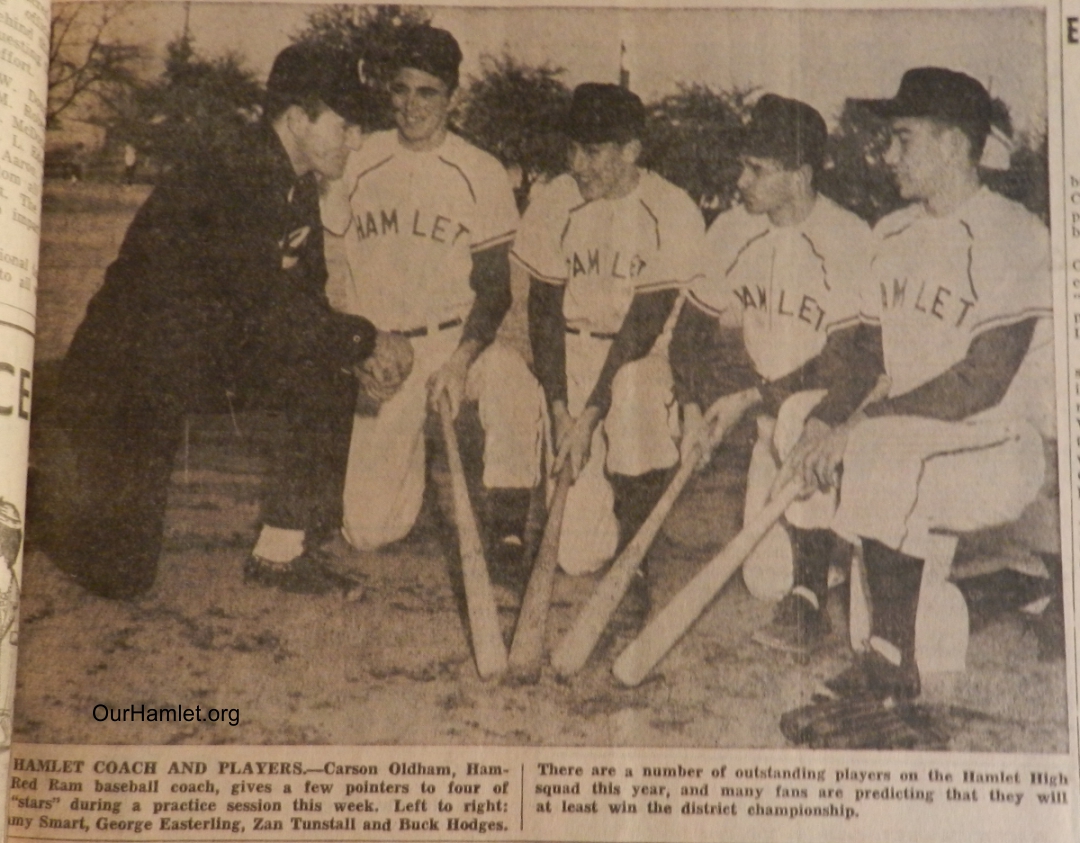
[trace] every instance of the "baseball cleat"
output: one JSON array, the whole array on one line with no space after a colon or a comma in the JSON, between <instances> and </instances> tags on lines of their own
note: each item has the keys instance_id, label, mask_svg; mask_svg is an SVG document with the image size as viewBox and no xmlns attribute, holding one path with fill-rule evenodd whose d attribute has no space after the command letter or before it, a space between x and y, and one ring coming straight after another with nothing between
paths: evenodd
<instances>
[{"instance_id":1,"label":"baseball cleat","mask_svg":"<svg viewBox=\"0 0 1080 843\"><path fill-rule=\"evenodd\" d=\"M786 595L775 608L773 617L769 624L753 633L752 638L755 642L774 649L798 655L808 655L823 645L831 631L831 624L826 613L816 607L803 595L793 592Z\"/></svg>"},{"instance_id":2,"label":"baseball cleat","mask_svg":"<svg viewBox=\"0 0 1080 843\"><path fill-rule=\"evenodd\" d=\"M253 555L248 558L244 566L244 581L268 587L274 587L287 593L315 595L321 595L338 592L348 595L356 588L356 582L330 571L314 558L310 551L288 563L277 564Z\"/></svg>"},{"instance_id":3,"label":"baseball cleat","mask_svg":"<svg viewBox=\"0 0 1080 843\"><path fill-rule=\"evenodd\" d=\"M919 696L921 689L919 673L915 664L897 666L876 651L857 654L854 663L835 677L825 680L823 687L814 696L824 699L865 698L900 702L914 699Z\"/></svg>"}]
</instances>

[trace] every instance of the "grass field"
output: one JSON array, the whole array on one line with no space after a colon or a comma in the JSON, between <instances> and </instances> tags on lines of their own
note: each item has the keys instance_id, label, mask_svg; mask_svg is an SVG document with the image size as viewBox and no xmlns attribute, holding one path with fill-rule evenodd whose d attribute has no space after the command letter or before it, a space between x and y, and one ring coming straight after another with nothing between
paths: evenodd
<instances>
[{"instance_id":1,"label":"grass field","mask_svg":"<svg viewBox=\"0 0 1080 843\"><path fill-rule=\"evenodd\" d=\"M619 624L580 676L563 684L546 672L537 685L482 684L470 655L456 560L444 526L429 504L410 537L383 552L356 556L366 587L359 601L286 595L243 584L240 570L257 530L257 500L263 469L258 447L259 418L192 417L187 444L178 455L170 493L166 542L158 582L147 597L127 604L89 597L53 568L41 552L30 550L25 563L15 730L16 741L98 743L197 743L490 744L781 747L780 713L807 701L816 682L844 667L850 649L840 633L807 665L750 643L750 633L769 618L771 607L753 600L736 576L694 628L639 689L622 690L610 675L611 660L631 631ZM1002 612L973 634L967 673L928 683L926 698L958 751L1064 752L1067 747L1065 662L1036 660L1036 641L1017 612ZM146 189L90 184L51 184L46 187L40 286L38 360L43 372L61 356ZM738 529L746 437L686 491L650 557L653 604L660 605ZM241 709L240 725L95 723L90 714L95 703L234 707ZM594 581L560 576L548 629L550 642L570 624ZM516 280L517 303L504 331L518 345L524 338L521 278ZM508 637L516 614L514 596L500 588L500 620ZM840 589L832 601L834 629L846 629Z\"/></svg>"}]
</instances>

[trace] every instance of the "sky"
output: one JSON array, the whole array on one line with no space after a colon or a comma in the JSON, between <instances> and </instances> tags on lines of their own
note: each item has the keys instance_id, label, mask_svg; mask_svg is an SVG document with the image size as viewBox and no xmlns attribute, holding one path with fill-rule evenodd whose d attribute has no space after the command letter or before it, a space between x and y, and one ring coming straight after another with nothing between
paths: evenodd
<instances>
[{"instance_id":1,"label":"sky","mask_svg":"<svg viewBox=\"0 0 1080 843\"><path fill-rule=\"evenodd\" d=\"M640 9L529 7L517 4L500 8L432 7L434 24L449 29L458 39L465 55L463 77L479 74L481 56L508 53L521 62L566 68L563 80L571 86L584 81L617 81L621 43L626 45L632 88L648 102L675 91L680 83L704 83L716 89L757 88L804 100L819 110L832 127L846 97L892 97L905 68L926 65L946 66L972 74L1009 105L1017 130L1044 132L1046 118L1045 19L1038 8L883 10L680 9L669 8ZM195 3L190 4L189 27L200 53L213 56L232 50L243 55L249 67L265 78L274 56L302 26L313 7L289 4ZM184 3L132 3L114 29L120 40L144 44L157 59L149 68L157 72L165 43L183 31Z\"/></svg>"}]
</instances>

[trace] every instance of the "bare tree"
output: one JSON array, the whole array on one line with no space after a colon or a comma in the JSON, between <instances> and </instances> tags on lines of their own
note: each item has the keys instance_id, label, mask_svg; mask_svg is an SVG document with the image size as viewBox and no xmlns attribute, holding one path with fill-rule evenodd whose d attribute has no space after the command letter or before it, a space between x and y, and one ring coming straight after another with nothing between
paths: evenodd
<instances>
[{"instance_id":1,"label":"bare tree","mask_svg":"<svg viewBox=\"0 0 1080 843\"><path fill-rule=\"evenodd\" d=\"M49 51L47 126L56 126L60 115L75 109L100 119L106 119L124 110L132 91L138 86L137 67L144 57L142 47L118 42L110 31L117 20L122 17L130 3L65 3L55 5L53 9Z\"/></svg>"}]
</instances>

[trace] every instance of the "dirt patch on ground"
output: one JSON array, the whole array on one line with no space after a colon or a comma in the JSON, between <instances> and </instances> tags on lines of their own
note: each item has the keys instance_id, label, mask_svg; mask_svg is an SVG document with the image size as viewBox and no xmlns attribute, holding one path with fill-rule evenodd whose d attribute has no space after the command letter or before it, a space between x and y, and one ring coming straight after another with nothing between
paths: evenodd
<instances>
[{"instance_id":1,"label":"dirt patch on ground","mask_svg":"<svg viewBox=\"0 0 1080 843\"><path fill-rule=\"evenodd\" d=\"M293 596L243 583L240 568L256 536L258 487L264 472L254 436L239 436L230 416L194 416L186 445L178 455L170 494L166 546L157 583L148 596L132 603L115 603L88 596L62 576L39 551L28 552L25 564L15 728L17 741L66 743L409 744L486 744L783 747L778 725L781 713L807 701L816 682L844 667L850 650L840 633L807 665L753 645L748 636L769 617L770 607L752 599L736 576L693 629L638 689L622 689L610 674L611 661L635 628L624 612L582 674L565 683L546 671L536 685L480 682L468 646L457 563L444 526L430 504L408 539L381 552L354 556L364 586L360 599ZM968 672L926 690L950 735L950 748L968 751L1064 752L1067 748L1065 662L1038 662L1036 638L1016 611L993 616L972 638ZM42 254L39 361L60 358L144 190L89 185L49 187ZM649 558L654 605L661 605L737 529L742 491L736 455L690 486ZM95 723L90 713L97 702L113 707L187 704L240 709L240 724ZM559 576L548 628L549 645L570 625L595 581ZM500 588L500 619L508 639L516 616L516 597ZM841 589L831 603L835 630L846 629ZM241 416L237 426L250 435L258 421Z\"/></svg>"}]
</instances>

